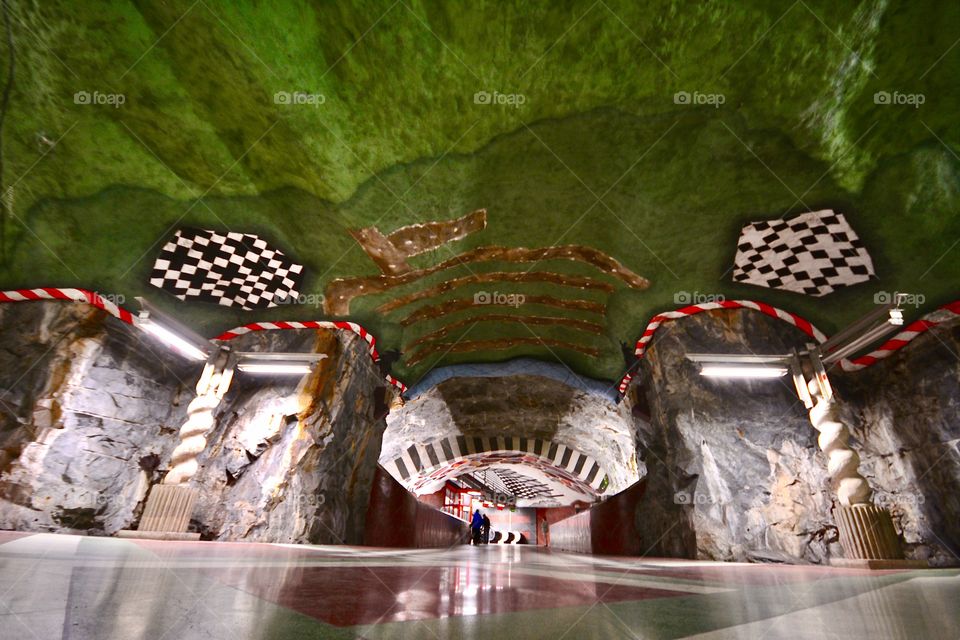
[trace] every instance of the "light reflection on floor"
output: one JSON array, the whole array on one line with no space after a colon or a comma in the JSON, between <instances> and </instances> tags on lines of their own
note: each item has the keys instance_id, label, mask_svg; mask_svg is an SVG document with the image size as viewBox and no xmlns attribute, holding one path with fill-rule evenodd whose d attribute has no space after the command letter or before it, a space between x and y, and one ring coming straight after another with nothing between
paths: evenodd
<instances>
[{"instance_id":1,"label":"light reflection on floor","mask_svg":"<svg viewBox=\"0 0 960 640\"><path fill-rule=\"evenodd\" d=\"M728 638L957 638L960 625L960 570L870 572L818 567L753 565L636 558L599 558L520 547L458 547L446 550L395 550L285 545L162 542L0 532L0 638L151 639L222 638L232 640L270 638Z\"/></svg>"}]
</instances>

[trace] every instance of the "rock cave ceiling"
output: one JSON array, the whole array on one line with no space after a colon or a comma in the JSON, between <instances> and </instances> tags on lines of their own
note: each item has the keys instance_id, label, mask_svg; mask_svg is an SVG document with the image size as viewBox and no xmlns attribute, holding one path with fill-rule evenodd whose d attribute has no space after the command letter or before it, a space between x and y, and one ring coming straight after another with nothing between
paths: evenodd
<instances>
[{"instance_id":1,"label":"rock cave ceiling","mask_svg":"<svg viewBox=\"0 0 960 640\"><path fill-rule=\"evenodd\" d=\"M10 2L15 73L3 126L1 287L76 286L127 301L142 294L207 335L256 320L351 319L376 334L380 351L400 351L392 372L412 384L435 366L529 356L561 363L586 376L615 381L626 368L621 344L633 344L653 314L703 297L758 300L801 314L829 333L871 308L877 292L912 291L923 297L913 316L956 298L960 228L960 88L960 5L954 2L763 3L607 2L569 4L398 2L304 3L114 2L97 7L55 0L43 3ZM303 268L297 296L274 308L246 310L175 298L149 284L154 261L180 228L257 235ZM739 232L745 225L826 209L842 213L872 259L876 276L818 297L746 284L732 278ZM2 44L4 83L11 51Z\"/></svg>"}]
</instances>

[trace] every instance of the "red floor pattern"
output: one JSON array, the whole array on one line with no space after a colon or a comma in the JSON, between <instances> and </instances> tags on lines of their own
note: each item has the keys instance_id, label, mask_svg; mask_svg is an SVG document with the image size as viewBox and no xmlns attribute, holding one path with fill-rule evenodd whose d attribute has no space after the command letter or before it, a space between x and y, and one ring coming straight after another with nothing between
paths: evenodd
<instances>
[{"instance_id":1,"label":"red floor pattern","mask_svg":"<svg viewBox=\"0 0 960 640\"><path fill-rule=\"evenodd\" d=\"M682 596L688 593L658 589L559 579L525 574L515 571L469 567L417 567L375 566L371 570L361 567L333 567L259 568L252 570L234 567L221 570L204 568L205 575L261 598L337 626L350 626L484 613L502 613L595 604L598 600L605 603Z\"/></svg>"}]
</instances>

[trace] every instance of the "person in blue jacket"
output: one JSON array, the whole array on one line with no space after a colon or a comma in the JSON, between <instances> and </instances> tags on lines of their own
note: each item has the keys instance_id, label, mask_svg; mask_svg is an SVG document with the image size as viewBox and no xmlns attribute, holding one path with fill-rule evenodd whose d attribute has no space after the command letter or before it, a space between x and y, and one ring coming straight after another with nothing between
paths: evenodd
<instances>
[{"instance_id":1,"label":"person in blue jacket","mask_svg":"<svg viewBox=\"0 0 960 640\"><path fill-rule=\"evenodd\" d=\"M473 515L471 520L472 538L472 542L474 546L478 546L480 544L481 530L483 523L483 518L478 510L476 510Z\"/></svg>"}]
</instances>

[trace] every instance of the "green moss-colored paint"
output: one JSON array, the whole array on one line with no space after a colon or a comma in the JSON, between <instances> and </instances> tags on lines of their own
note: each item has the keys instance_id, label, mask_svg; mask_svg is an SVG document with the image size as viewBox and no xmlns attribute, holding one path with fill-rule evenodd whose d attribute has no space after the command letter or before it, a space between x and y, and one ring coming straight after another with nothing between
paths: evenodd
<instances>
[{"instance_id":1,"label":"green moss-colored paint","mask_svg":"<svg viewBox=\"0 0 960 640\"><path fill-rule=\"evenodd\" d=\"M252 320L319 318L323 310L305 304L249 314L177 301L145 285L156 251L177 226L190 225L259 233L307 265L306 294L319 295L329 279L378 273L347 230L374 224L386 232L414 222L451 218L481 207L488 208L488 229L410 261L426 267L473 247L493 244L534 247L573 243L599 247L653 282L646 292L620 288L609 300L604 337L552 327L483 323L454 332L447 340L542 335L602 349L602 358L533 347L481 354L448 354L440 364L528 355L561 360L582 373L614 380L624 367L617 343L632 343L653 313L673 306L678 291L758 299L801 313L829 332L870 308L875 291L914 290L927 297L923 310L956 298L960 233L959 112L960 47L954 47L960 7L951 2L773 3L603 2L599 3L447 2L260 3L256 2L81 3L64 1L12 3L18 71L4 137L4 187L9 187L1 286L82 286L128 297L147 295L210 333ZM879 279L818 299L734 284L729 279L737 232L744 223L828 206L845 213L873 256ZM355 300L350 316L366 325L387 349L401 346L471 311L403 328L397 321L412 309L453 297L450 293L381 317L374 309L386 300L453 277L505 268L494 263L458 267L389 293ZM724 94L720 108L674 104L677 91ZM77 91L124 94L122 107L74 104ZM475 104L476 91L523 94L521 107ZM324 95L319 106L275 104L274 94L284 91ZM875 104L877 91L924 95L922 106ZM564 289L548 285L503 285L498 292L561 295ZM536 267L574 274L597 273L574 263L551 260ZM435 363L432 358L415 367L396 366L395 373L413 382ZM516 312L588 317L584 314L531 307Z\"/></svg>"}]
</instances>

